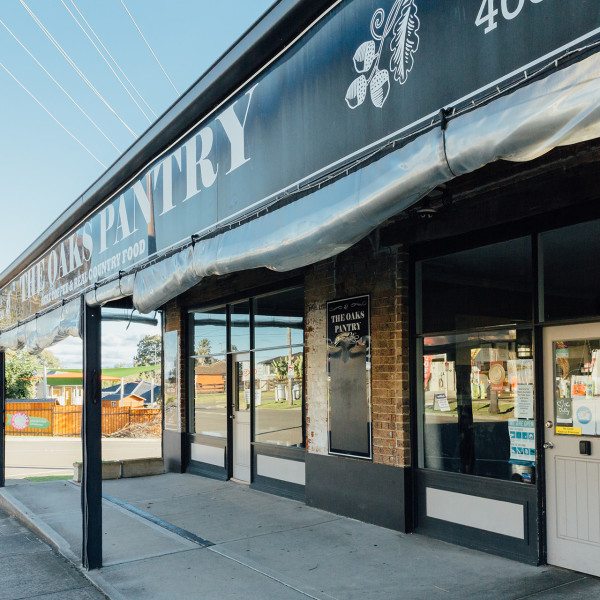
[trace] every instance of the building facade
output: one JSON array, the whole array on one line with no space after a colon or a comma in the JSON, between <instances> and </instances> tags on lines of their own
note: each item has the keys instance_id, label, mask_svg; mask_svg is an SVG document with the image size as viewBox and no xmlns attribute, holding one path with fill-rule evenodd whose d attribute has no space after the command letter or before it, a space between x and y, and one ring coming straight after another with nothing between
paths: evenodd
<instances>
[{"instance_id":1,"label":"building facade","mask_svg":"<svg viewBox=\"0 0 600 600\"><path fill-rule=\"evenodd\" d=\"M33 352L67 335L80 335L79 318L91 307L131 304L143 313L163 309L164 455L168 470L226 479L400 531L414 531L535 564L550 563L597 575L600 552L600 365L600 298L597 280L600 221L596 175L600 129L600 12L592 0L456 0L442 3L425 0L315 2L279 1L69 212L2 275L3 348L26 346Z\"/></svg>"}]
</instances>

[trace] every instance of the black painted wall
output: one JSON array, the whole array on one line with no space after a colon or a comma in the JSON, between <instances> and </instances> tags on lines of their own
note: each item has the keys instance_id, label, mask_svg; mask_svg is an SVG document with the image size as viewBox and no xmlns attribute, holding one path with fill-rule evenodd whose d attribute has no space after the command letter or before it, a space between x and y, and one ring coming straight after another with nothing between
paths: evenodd
<instances>
[{"instance_id":1,"label":"black painted wall","mask_svg":"<svg viewBox=\"0 0 600 600\"><path fill-rule=\"evenodd\" d=\"M369 461L313 454L306 454L306 505L381 526L404 532L409 531L410 485L410 469L386 466Z\"/></svg>"},{"instance_id":2,"label":"black painted wall","mask_svg":"<svg viewBox=\"0 0 600 600\"><path fill-rule=\"evenodd\" d=\"M186 435L182 433L168 430L163 430L163 455L165 467L165 472L171 472L180 473L184 472L187 461L186 457L187 453Z\"/></svg>"}]
</instances>

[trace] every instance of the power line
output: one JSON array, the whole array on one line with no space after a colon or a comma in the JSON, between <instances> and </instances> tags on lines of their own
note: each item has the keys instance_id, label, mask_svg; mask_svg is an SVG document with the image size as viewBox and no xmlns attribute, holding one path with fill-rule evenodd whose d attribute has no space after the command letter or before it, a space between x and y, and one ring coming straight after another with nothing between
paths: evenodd
<instances>
[{"instance_id":1,"label":"power line","mask_svg":"<svg viewBox=\"0 0 600 600\"><path fill-rule=\"evenodd\" d=\"M61 2L65 8L82 31L86 36L90 42L115 76L123 88L127 93L138 108L142 113L148 122L151 123L151 120L142 108L138 103L124 83L95 43L87 32L83 27L77 18L71 11L65 3L64 0L61 0Z\"/></svg>"},{"instance_id":2,"label":"power line","mask_svg":"<svg viewBox=\"0 0 600 600\"><path fill-rule=\"evenodd\" d=\"M139 91L127 76L116 60L103 43L95 31L75 4L74 0L70 0L73 6L101 46L112 61L138 96L155 118L157 118L157 114L153 111L151 107Z\"/></svg>"},{"instance_id":3,"label":"power line","mask_svg":"<svg viewBox=\"0 0 600 600\"><path fill-rule=\"evenodd\" d=\"M171 80L149 44L135 20L127 8L123 0L121 0L121 3L137 29L145 43L163 72L166 77L178 96L180 96L180 94L175 86Z\"/></svg>"},{"instance_id":4,"label":"power line","mask_svg":"<svg viewBox=\"0 0 600 600\"><path fill-rule=\"evenodd\" d=\"M113 142L97 124L72 97L52 75L25 46L2 20L0 18L0 23L15 40L50 78L59 88L90 122L105 138L115 149L117 152L122 153Z\"/></svg>"},{"instance_id":5,"label":"power line","mask_svg":"<svg viewBox=\"0 0 600 600\"><path fill-rule=\"evenodd\" d=\"M107 168L105 164L99 159L73 134L42 104L10 71L4 64L0 62L0 65L24 91L28 93L31 98L60 126L65 132L85 149L103 168Z\"/></svg>"},{"instance_id":6,"label":"power line","mask_svg":"<svg viewBox=\"0 0 600 600\"><path fill-rule=\"evenodd\" d=\"M137 134L130 128L103 97L78 67L62 47L50 33L27 5L24 0L19 0L21 4L27 11L34 20L38 26L70 65L90 88L94 93L117 118L128 130L137 139Z\"/></svg>"}]
</instances>

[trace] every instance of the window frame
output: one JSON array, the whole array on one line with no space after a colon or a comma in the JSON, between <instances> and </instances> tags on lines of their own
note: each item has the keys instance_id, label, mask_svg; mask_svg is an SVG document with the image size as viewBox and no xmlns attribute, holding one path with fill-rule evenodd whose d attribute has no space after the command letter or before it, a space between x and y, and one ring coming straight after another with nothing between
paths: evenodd
<instances>
[{"instance_id":1,"label":"window frame","mask_svg":"<svg viewBox=\"0 0 600 600\"><path fill-rule=\"evenodd\" d=\"M206 437L201 433L197 433L195 419L195 378L195 360L203 355L195 355L195 346L196 340L194 319L196 315L220 308L225 307L226 352L214 352L215 356L226 356L227 364L227 412L229 417L231 398L230 380L231 362L231 356L247 351L250 355L251 367L250 380L251 402L251 446L270 448L283 448L276 444L255 441L256 414L255 401L255 380L254 369L256 352L281 349L287 349L288 345L257 348L255 342L255 308L257 299L284 293L294 290L302 291L302 335L301 342L292 342L289 347L294 348L302 348L303 367L302 378L303 384L301 390L301 411L302 441L300 446L289 446L284 448L292 450L298 449L304 452L306 448L306 380L305 342L306 322L306 307L304 296L305 289L303 284L291 284L287 286L256 293L232 297L226 302L221 300L198 307L188 308L188 325L190 333L189 337L187 361L189 372L188 431L193 436L199 436ZM231 313L231 306L248 301L249 305L250 348L232 350L231 335L232 324ZM213 436L213 439L228 440L232 433L231 423L227 423L228 438Z\"/></svg>"}]
</instances>

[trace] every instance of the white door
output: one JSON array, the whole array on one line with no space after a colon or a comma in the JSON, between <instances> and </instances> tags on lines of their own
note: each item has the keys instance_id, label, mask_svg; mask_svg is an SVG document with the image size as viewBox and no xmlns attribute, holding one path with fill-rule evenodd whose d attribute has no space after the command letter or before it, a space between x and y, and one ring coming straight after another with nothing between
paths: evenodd
<instances>
[{"instance_id":1,"label":"white door","mask_svg":"<svg viewBox=\"0 0 600 600\"><path fill-rule=\"evenodd\" d=\"M250 466L251 458L250 400L250 354L239 354L234 356L233 365L233 393L232 397L233 405L232 409L233 423L233 478L247 483L251 482L251 470Z\"/></svg>"},{"instance_id":2,"label":"white door","mask_svg":"<svg viewBox=\"0 0 600 600\"><path fill-rule=\"evenodd\" d=\"M545 440L548 563L600 577L600 323L547 328L544 333L544 364Z\"/></svg>"}]
</instances>

